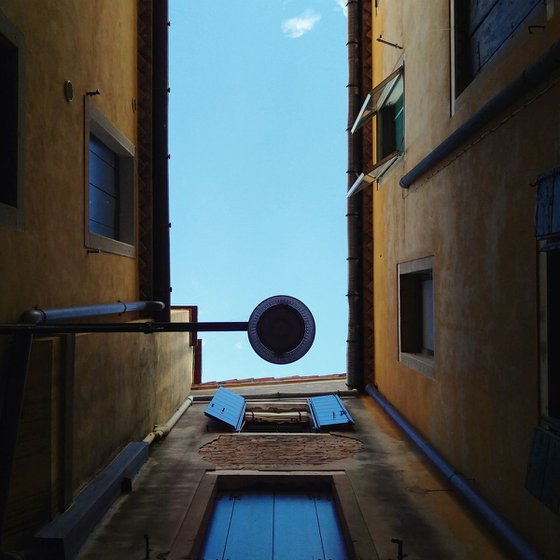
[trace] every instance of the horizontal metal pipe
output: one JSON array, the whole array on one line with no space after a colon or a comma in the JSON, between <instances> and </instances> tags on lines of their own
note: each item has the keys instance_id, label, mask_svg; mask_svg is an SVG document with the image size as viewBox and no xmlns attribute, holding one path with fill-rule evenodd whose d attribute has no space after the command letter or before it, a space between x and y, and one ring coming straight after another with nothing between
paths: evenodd
<instances>
[{"instance_id":1,"label":"horizontal metal pipe","mask_svg":"<svg viewBox=\"0 0 560 560\"><path fill-rule=\"evenodd\" d=\"M117 302L109 304L103 304L63 308L46 309L34 308L26 311L19 317L19 323L31 324L35 325L54 322L76 320L85 318L134 312L146 311L152 313L160 311L165 308L165 303L158 301L134 301L130 302Z\"/></svg>"},{"instance_id":2,"label":"horizontal metal pipe","mask_svg":"<svg viewBox=\"0 0 560 560\"><path fill-rule=\"evenodd\" d=\"M452 486L503 540L524 560L538 560L542 558L508 523L499 513L495 511L485 499L470 485L468 481L429 444L395 408L371 385L366 385L366 392L380 405L383 410L405 433L433 464L447 479Z\"/></svg>"},{"instance_id":3,"label":"horizontal metal pipe","mask_svg":"<svg viewBox=\"0 0 560 560\"><path fill-rule=\"evenodd\" d=\"M142 333L149 334L161 332L178 332L221 331L225 332L232 331L247 331L249 322L203 322L181 323L137 322L139 323L72 324L38 325L16 324L0 324L0 334L30 333L37 335L49 335L79 333Z\"/></svg>"},{"instance_id":4,"label":"horizontal metal pipe","mask_svg":"<svg viewBox=\"0 0 560 560\"><path fill-rule=\"evenodd\" d=\"M449 155L470 137L482 128L509 106L526 94L560 67L560 42L553 45L549 51L538 60L527 68L512 82L489 101L477 112L400 179L399 185L404 188L408 188L422 175L428 171Z\"/></svg>"}]
</instances>

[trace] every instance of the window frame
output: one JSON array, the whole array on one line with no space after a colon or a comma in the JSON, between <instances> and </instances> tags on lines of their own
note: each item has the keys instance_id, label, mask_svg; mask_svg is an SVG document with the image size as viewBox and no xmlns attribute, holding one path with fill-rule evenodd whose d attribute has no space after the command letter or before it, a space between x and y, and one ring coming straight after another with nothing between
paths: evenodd
<instances>
[{"instance_id":1,"label":"window frame","mask_svg":"<svg viewBox=\"0 0 560 560\"><path fill-rule=\"evenodd\" d=\"M24 191L25 127L25 52L23 34L0 12L0 40L4 41L17 50L17 105L14 109L16 113L17 125L17 137L15 150L17 154L15 194L16 205L0 202L0 226L21 230L24 230Z\"/></svg>"},{"instance_id":2,"label":"window frame","mask_svg":"<svg viewBox=\"0 0 560 560\"><path fill-rule=\"evenodd\" d=\"M405 365L429 377L434 377L435 359L437 345L436 334L436 281L434 273L434 256L429 256L418 259L397 264L398 287L397 291L398 303L398 360ZM425 279L432 279L432 291L431 295L432 309L432 329L431 336L433 343L433 349L429 352L425 352L421 345L425 339L424 326L424 318L422 284ZM404 277L409 284L415 284L416 296L419 292L420 302L411 300L415 294L402 292L408 290ZM404 339L415 338L419 343L418 352L406 347L407 343ZM421 312L418 314L418 305L420 305ZM411 320L410 315L416 315ZM412 305L417 309L411 309ZM404 329L408 329L405 333Z\"/></svg>"},{"instance_id":3,"label":"window frame","mask_svg":"<svg viewBox=\"0 0 560 560\"><path fill-rule=\"evenodd\" d=\"M539 334L540 400L540 410L542 419L555 425L555 429L560 431L560 375L557 370L560 359L560 351L555 343L560 329L560 298L555 290L560 274L560 165L540 173L536 180L537 190L535 200L535 236L538 242L539 258Z\"/></svg>"},{"instance_id":4,"label":"window frame","mask_svg":"<svg viewBox=\"0 0 560 560\"><path fill-rule=\"evenodd\" d=\"M136 257L137 236L136 167L135 146L93 103L86 95L85 100L84 153L84 220L85 242L86 248L129 257ZM111 151L117 155L119 162L119 176L118 180L119 198L118 226L119 230L119 239L114 239L90 231L90 214L89 210L90 200L90 135L94 136Z\"/></svg>"},{"instance_id":5,"label":"window frame","mask_svg":"<svg viewBox=\"0 0 560 560\"><path fill-rule=\"evenodd\" d=\"M497 37L501 37L501 43L493 48L492 52L484 56L484 60L477 65L473 62L471 54L470 37L477 32L490 16L498 2L488 11L484 17L471 26L469 10L469 5L463 0L449 0L450 28L451 86L452 115L455 111L455 102L487 68L492 65L495 58L506 49L512 38L523 35L518 31L546 13L545 17L548 19L547 6L538 0L533 0L533 5L516 24L514 29L509 28L507 33L501 35L493 34Z\"/></svg>"},{"instance_id":6,"label":"window frame","mask_svg":"<svg viewBox=\"0 0 560 560\"><path fill-rule=\"evenodd\" d=\"M245 489L257 486L272 485L289 488L318 486L331 488L346 545L351 558L378 558L375 547L364 519L350 480L345 471L324 471L320 473L314 471L283 472L275 471L269 473L250 471L232 473L215 471L206 471L199 482L187 514L178 530L171 551L171 557L182 555L191 558L198 558L204 541L212 513L214 500L218 491L224 489Z\"/></svg>"},{"instance_id":7,"label":"window frame","mask_svg":"<svg viewBox=\"0 0 560 560\"><path fill-rule=\"evenodd\" d=\"M250 489L221 489L214 499L213 509L200 554L200 558L237 557L241 554L246 557L291 558L296 554L315 556L314 552L318 552L320 558L332 557L346 560L349 556L347 544L343 534L340 515L330 486L313 485L309 488L269 485L264 484Z\"/></svg>"},{"instance_id":8,"label":"window frame","mask_svg":"<svg viewBox=\"0 0 560 560\"><path fill-rule=\"evenodd\" d=\"M376 153L377 163L366 173L362 173L348 191L347 197L351 196L374 182L378 183L382 177L405 152L405 96L404 63L401 63L397 68L368 93L351 129L352 135L375 117L376 121ZM402 116L402 138L398 142L396 138L396 124L389 128L395 133L392 146L382 152L381 148L383 141L383 129L386 125L385 117L386 109L393 105L387 105L387 101L398 86L402 88L402 93L398 99L402 99L402 106L399 112ZM395 117L393 123L397 122Z\"/></svg>"}]
</instances>

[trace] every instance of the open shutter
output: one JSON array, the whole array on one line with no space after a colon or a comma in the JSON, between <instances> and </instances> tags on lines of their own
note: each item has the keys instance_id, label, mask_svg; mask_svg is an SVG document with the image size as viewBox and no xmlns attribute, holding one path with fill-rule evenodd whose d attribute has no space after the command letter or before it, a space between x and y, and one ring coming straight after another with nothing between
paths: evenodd
<instances>
[{"instance_id":1,"label":"open shutter","mask_svg":"<svg viewBox=\"0 0 560 560\"><path fill-rule=\"evenodd\" d=\"M216 419L234 428L238 433L242 429L244 421L246 407L246 403L244 398L220 386L204 412L204 414L208 416Z\"/></svg>"}]
</instances>

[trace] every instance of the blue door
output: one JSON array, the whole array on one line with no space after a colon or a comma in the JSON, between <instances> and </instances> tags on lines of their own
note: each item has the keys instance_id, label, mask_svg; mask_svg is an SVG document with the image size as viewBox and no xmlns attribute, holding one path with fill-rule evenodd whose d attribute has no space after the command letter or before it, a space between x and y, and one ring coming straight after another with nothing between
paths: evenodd
<instances>
[{"instance_id":1,"label":"blue door","mask_svg":"<svg viewBox=\"0 0 560 560\"><path fill-rule=\"evenodd\" d=\"M324 491L315 492L293 491L242 491L242 492L221 492L217 497L201 558L207 560L347 560L347 554L336 510L330 492Z\"/></svg>"}]
</instances>

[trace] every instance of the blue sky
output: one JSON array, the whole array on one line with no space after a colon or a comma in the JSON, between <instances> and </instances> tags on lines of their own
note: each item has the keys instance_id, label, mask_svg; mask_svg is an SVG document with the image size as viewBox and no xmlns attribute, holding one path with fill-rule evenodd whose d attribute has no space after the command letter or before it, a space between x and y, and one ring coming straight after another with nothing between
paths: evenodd
<instances>
[{"instance_id":1,"label":"blue sky","mask_svg":"<svg viewBox=\"0 0 560 560\"><path fill-rule=\"evenodd\" d=\"M255 355L245 333L199 333L203 341L203 380L275 376L345 373L347 321L346 284L346 97L347 69L345 0L170 0L170 161L172 304L198 305L200 321L246 321L257 304L272 295L287 294L302 300L311 310L318 326L314 345L305 357L291 365L272 365Z\"/></svg>"}]
</instances>

